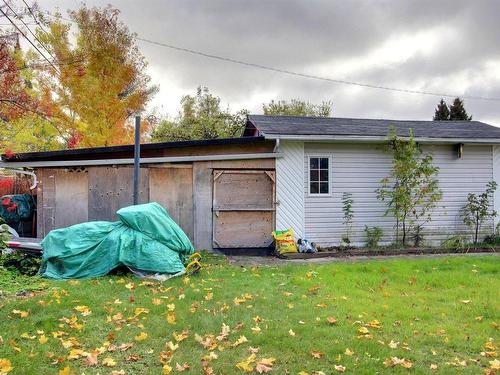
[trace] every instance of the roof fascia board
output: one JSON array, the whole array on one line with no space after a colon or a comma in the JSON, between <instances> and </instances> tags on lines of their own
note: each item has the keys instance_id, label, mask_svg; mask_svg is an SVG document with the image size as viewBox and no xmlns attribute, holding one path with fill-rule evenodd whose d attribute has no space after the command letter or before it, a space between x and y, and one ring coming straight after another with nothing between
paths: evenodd
<instances>
[{"instance_id":1,"label":"roof fascia board","mask_svg":"<svg viewBox=\"0 0 500 375\"><path fill-rule=\"evenodd\" d=\"M134 164L134 158L125 158L122 159L88 160L45 161L15 162L0 161L0 168L23 168L66 167L92 166L113 165L130 165ZM139 159L141 164L149 164L168 163L202 161L217 161L238 160L279 158L281 154L273 152L274 153L260 153L238 154L211 155L165 157L143 158Z\"/></svg>"},{"instance_id":2,"label":"roof fascia board","mask_svg":"<svg viewBox=\"0 0 500 375\"><path fill-rule=\"evenodd\" d=\"M271 140L281 139L282 140L308 141L315 142L371 142L375 143L384 142L388 140L387 136L346 136L324 135L285 135L265 134L265 138ZM441 144L445 143L454 144L458 143L471 144L486 144L484 145L500 144L500 139L496 138L495 139L475 138L477 139L469 138L466 139L462 138L439 138L415 137L415 141L423 143L437 143ZM404 139L409 137L400 137Z\"/></svg>"}]
</instances>

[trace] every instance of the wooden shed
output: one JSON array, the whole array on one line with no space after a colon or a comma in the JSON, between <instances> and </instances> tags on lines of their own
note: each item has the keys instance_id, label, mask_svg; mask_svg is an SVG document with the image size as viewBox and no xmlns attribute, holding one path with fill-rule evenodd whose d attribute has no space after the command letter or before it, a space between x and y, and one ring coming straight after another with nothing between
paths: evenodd
<instances>
[{"instance_id":1,"label":"wooden shed","mask_svg":"<svg viewBox=\"0 0 500 375\"><path fill-rule=\"evenodd\" d=\"M187 234L197 249L218 249L235 252L266 248L273 244L271 234L275 226L275 162L274 141L267 141L262 137L246 137L230 139L146 144L141 146L141 170L139 202L159 202ZM124 146L19 154L7 162L10 167L33 167L38 178L37 197L37 236L42 239L50 230L88 221L105 220L116 220L115 211L133 203L133 145Z\"/></svg>"}]
</instances>

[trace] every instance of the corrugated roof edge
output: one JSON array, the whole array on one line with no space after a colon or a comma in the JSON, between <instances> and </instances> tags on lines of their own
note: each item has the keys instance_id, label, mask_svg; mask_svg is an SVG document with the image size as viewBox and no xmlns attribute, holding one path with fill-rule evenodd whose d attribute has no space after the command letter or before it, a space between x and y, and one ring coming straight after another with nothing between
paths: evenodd
<instances>
[{"instance_id":1,"label":"corrugated roof edge","mask_svg":"<svg viewBox=\"0 0 500 375\"><path fill-rule=\"evenodd\" d=\"M71 149L63 150L40 152L19 153L9 158L6 158L6 154L2 154L2 161L7 162L29 161L42 160L49 158L61 156L68 156L87 155L95 153L131 152L133 153L134 145L122 145L120 146L99 147L91 148ZM229 138L202 140L179 141L173 142L151 143L141 144L141 150L155 150L169 148L179 148L216 145L222 145L245 144L255 142L264 142L266 137L260 136L250 137Z\"/></svg>"}]
</instances>

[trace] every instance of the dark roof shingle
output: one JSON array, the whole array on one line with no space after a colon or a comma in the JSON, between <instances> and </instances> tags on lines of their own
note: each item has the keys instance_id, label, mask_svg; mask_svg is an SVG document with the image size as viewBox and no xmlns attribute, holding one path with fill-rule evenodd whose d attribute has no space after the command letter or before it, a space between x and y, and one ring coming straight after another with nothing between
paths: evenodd
<instances>
[{"instance_id":1,"label":"dark roof shingle","mask_svg":"<svg viewBox=\"0 0 500 375\"><path fill-rule=\"evenodd\" d=\"M412 128L416 138L458 139L468 140L477 139L494 139L500 142L500 128L478 121L422 121L400 120L342 118L308 117L280 116L250 115L248 119L249 124L255 126L261 134L267 137L290 135L295 136L318 136L385 137L389 134L391 128L396 129L398 136L407 136Z\"/></svg>"}]
</instances>

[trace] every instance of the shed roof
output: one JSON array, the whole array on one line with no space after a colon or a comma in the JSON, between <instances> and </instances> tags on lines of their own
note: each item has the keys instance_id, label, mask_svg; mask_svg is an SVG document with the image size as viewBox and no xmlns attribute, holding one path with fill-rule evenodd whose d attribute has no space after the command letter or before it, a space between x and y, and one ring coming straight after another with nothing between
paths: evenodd
<instances>
[{"instance_id":1,"label":"shed roof","mask_svg":"<svg viewBox=\"0 0 500 375\"><path fill-rule=\"evenodd\" d=\"M347 140L366 139L386 139L391 129L395 129L399 136L408 136L411 128L413 130L415 138L420 139L451 141L475 142L484 143L500 143L500 128L478 121L425 121L403 120L343 118L309 117L283 116L249 115L245 134L251 134L253 129L257 130L259 135L269 139L280 138L313 139L343 139Z\"/></svg>"},{"instance_id":2,"label":"shed roof","mask_svg":"<svg viewBox=\"0 0 500 375\"><path fill-rule=\"evenodd\" d=\"M128 158L133 157L134 149L134 145L121 145L119 146L97 147L89 148L69 149L53 151L18 153L8 158L4 155L1 155L4 162L40 161L51 160L68 160L91 159L120 158ZM258 137L245 137L218 139L196 140L154 143L141 144L141 152L145 153L170 149L189 149L198 150L203 147L239 145L265 142L265 138L261 136Z\"/></svg>"}]
</instances>

